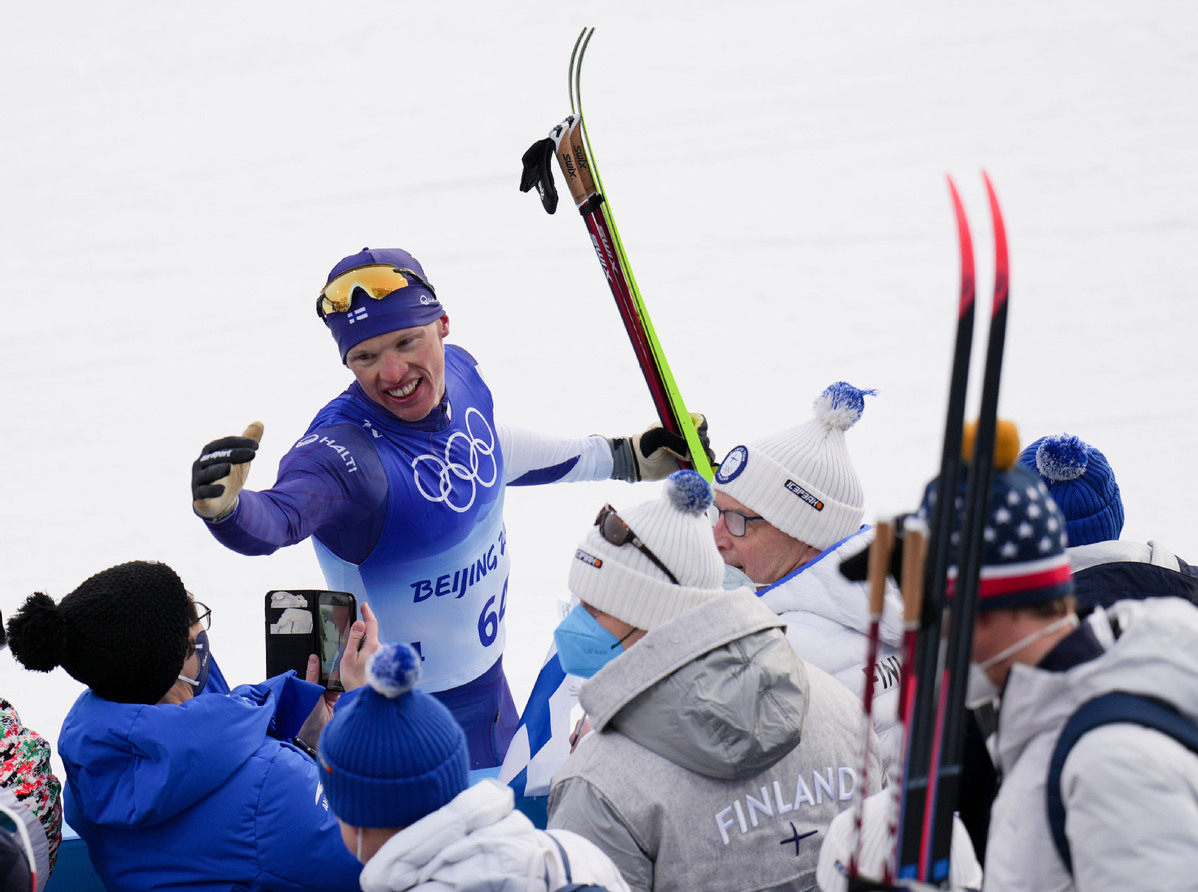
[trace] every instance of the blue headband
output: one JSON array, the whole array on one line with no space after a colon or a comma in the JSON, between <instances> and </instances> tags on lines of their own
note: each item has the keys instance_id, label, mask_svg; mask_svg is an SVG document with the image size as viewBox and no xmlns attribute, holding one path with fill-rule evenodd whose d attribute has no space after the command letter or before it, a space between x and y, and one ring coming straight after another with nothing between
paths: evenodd
<instances>
[{"instance_id":1,"label":"blue headband","mask_svg":"<svg viewBox=\"0 0 1198 892\"><path fill-rule=\"evenodd\" d=\"M337 344L343 364L349 351L359 343L389 332L426 325L442 317L445 313L432 288L413 283L380 299L374 299L359 289L355 291L350 308L347 312L333 312L323 317ZM342 259L330 272L326 284L346 272L364 266L385 264L413 271L427 282L422 266L412 255L401 249L365 249Z\"/></svg>"}]
</instances>

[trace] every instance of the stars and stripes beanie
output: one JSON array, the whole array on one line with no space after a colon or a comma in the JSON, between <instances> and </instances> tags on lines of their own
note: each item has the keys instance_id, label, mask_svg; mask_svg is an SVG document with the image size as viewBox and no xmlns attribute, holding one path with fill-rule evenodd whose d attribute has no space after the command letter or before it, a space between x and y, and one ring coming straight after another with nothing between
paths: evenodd
<instances>
[{"instance_id":1,"label":"stars and stripes beanie","mask_svg":"<svg viewBox=\"0 0 1198 892\"><path fill-rule=\"evenodd\" d=\"M1047 602L1072 593L1073 589L1064 516L1041 479L1027 468L1014 462L1019 453L1018 433L1013 423L1000 419L997 429L994 471L987 501L977 607L981 610L1017 608ZM951 561L947 590L951 597L955 588L966 487L967 463L971 460L974 426L966 431L964 457L955 495L954 523L950 549ZM936 480L927 486L920 514L927 522L938 499Z\"/></svg>"},{"instance_id":2,"label":"stars and stripes beanie","mask_svg":"<svg viewBox=\"0 0 1198 892\"><path fill-rule=\"evenodd\" d=\"M692 470L681 470L668 476L659 499L619 512L618 518L636 539L619 546L605 538L598 520L577 548L569 571L569 589L581 600L637 628L651 630L699 604L723 594L724 563L716 547L707 510L713 499L708 481ZM678 580L677 585L641 550L646 547Z\"/></svg>"},{"instance_id":3,"label":"stars and stripes beanie","mask_svg":"<svg viewBox=\"0 0 1198 892\"><path fill-rule=\"evenodd\" d=\"M849 456L844 434L862 415L865 396L877 394L875 390L861 390L843 381L828 386L813 403L814 418L795 428L731 449L719 465L713 484L715 491L727 494L794 539L823 550L860 529L864 511L864 491Z\"/></svg>"},{"instance_id":4,"label":"stars and stripes beanie","mask_svg":"<svg viewBox=\"0 0 1198 892\"><path fill-rule=\"evenodd\" d=\"M1024 449L1018 463L1038 473L1064 516L1069 546L1077 546L1118 539L1124 523L1124 511L1119 488L1112 469L1103 453L1075 436L1066 433L1039 438Z\"/></svg>"},{"instance_id":5,"label":"stars and stripes beanie","mask_svg":"<svg viewBox=\"0 0 1198 892\"><path fill-rule=\"evenodd\" d=\"M321 317L335 339L343 364L349 351L357 344L388 332L425 325L439 319L445 312L418 260L403 249L372 249L368 247L339 261L329 273L325 288L341 275L366 266L390 265L401 271L407 270L416 274L425 284L414 282L377 300L370 297L360 287L354 290L349 311L333 312Z\"/></svg>"},{"instance_id":6,"label":"stars and stripes beanie","mask_svg":"<svg viewBox=\"0 0 1198 892\"><path fill-rule=\"evenodd\" d=\"M348 704L337 709L320 736L319 749L321 776L333 814L355 827L406 827L442 807L468 786L469 757L464 732L446 707L432 695L413 688L420 676L420 657L411 646L400 641L382 645L367 661L367 683Z\"/></svg>"}]
</instances>

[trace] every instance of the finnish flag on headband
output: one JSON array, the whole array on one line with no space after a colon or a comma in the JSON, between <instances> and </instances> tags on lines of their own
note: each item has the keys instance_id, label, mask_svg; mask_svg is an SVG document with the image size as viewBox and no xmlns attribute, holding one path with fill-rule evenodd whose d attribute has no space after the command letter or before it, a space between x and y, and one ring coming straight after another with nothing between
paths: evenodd
<instances>
[{"instance_id":1,"label":"finnish flag on headband","mask_svg":"<svg viewBox=\"0 0 1198 892\"><path fill-rule=\"evenodd\" d=\"M552 644L538 675L498 775L498 780L512 787L517 797L547 796L553 775L570 754L571 714L577 700L577 691L582 679L565 673L559 661L555 644Z\"/></svg>"}]
</instances>

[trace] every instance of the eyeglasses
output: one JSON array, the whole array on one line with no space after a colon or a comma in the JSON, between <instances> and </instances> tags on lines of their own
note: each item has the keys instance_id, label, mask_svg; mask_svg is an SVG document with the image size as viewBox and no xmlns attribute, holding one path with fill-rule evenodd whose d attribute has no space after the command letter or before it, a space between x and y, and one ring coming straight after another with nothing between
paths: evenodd
<instances>
[{"instance_id":1,"label":"eyeglasses","mask_svg":"<svg viewBox=\"0 0 1198 892\"><path fill-rule=\"evenodd\" d=\"M722 516L729 535L739 538L746 535L748 522L752 521L765 520L761 515L748 515L732 509L720 509L713 504L707 508L709 520L714 528Z\"/></svg>"},{"instance_id":2,"label":"eyeglasses","mask_svg":"<svg viewBox=\"0 0 1198 892\"><path fill-rule=\"evenodd\" d=\"M616 546L631 544L652 561L669 579L674 585L680 585L678 579L652 551L631 530L625 522L619 516L611 505L607 504L600 511L595 521L595 525L599 528L601 534L606 541Z\"/></svg>"},{"instance_id":3,"label":"eyeglasses","mask_svg":"<svg viewBox=\"0 0 1198 892\"><path fill-rule=\"evenodd\" d=\"M371 298L380 300L393 292L414 284L422 286L435 296L435 292L431 285L416 272L389 264L374 264L346 271L329 282L322 291L316 302L316 310L321 319L332 312L347 312L350 308L355 290L362 289Z\"/></svg>"},{"instance_id":4,"label":"eyeglasses","mask_svg":"<svg viewBox=\"0 0 1198 892\"><path fill-rule=\"evenodd\" d=\"M206 605L201 602L193 601L194 606L197 614L197 620L191 624L199 623L204 631L210 630L211 622L211 609Z\"/></svg>"}]
</instances>

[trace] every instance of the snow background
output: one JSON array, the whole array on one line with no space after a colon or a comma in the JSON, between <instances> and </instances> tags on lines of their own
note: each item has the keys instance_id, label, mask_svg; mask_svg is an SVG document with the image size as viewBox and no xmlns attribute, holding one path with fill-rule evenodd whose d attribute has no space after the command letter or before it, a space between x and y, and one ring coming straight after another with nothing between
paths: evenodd
<instances>
[{"instance_id":1,"label":"snow background","mask_svg":"<svg viewBox=\"0 0 1198 892\"><path fill-rule=\"evenodd\" d=\"M654 410L586 235L566 196L555 218L517 189L522 152L569 112L566 63L580 27L598 25L585 66L584 95L594 150L637 278L686 401L710 417L715 451L806 421L815 395L838 378L879 391L848 440L868 497L866 520L913 508L939 460L957 286L957 245L944 174L955 176L973 221L982 307L987 307L993 247L980 169L989 170L1003 205L1010 243L1012 296L1000 409L1030 439L1067 430L1102 448L1117 472L1127 509L1126 538L1155 539L1198 559L1190 468L1196 383L1187 361L1197 329L1198 7L1186 2L832 3L647 3L317 2L49 2L4 4L0 258L9 313L1 338L0 608L7 618L36 589L60 599L92 573L133 558L167 561L214 612L212 646L231 683L262 676L262 597L268 589L324 586L309 544L250 559L219 547L190 511L189 468L203 444L261 418L267 430L248 485L269 486L279 459L317 410L351 380L312 306L330 266L364 245L406 247L422 260L452 318L452 338L480 358L505 422L574 434L639 432ZM514 555L505 664L522 704L550 640L572 550L605 500L623 508L657 495L657 487L611 482L508 490L507 526ZM26 673L3 654L0 688L29 725L52 739L81 686L61 671Z\"/></svg>"}]
</instances>

